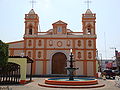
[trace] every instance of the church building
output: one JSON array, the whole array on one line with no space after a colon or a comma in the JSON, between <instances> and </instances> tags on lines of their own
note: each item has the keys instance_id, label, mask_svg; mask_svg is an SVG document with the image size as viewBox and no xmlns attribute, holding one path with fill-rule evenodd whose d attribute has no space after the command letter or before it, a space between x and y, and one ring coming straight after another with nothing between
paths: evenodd
<instances>
[{"instance_id":1,"label":"church building","mask_svg":"<svg viewBox=\"0 0 120 90\"><path fill-rule=\"evenodd\" d=\"M96 50L96 32L95 28L96 18L96 14L91 12L90 8L89 10L88 8L84 14L82 14L82 32L75 32L70 29L67 28L67 25L69 25L65 22L60 20L55 22L52 24L52 28L50 29L46 32L40 32L38 31L39 23L39 17L32 8L27 15L26 13L25 16L25 32L22 40L8 43L9 45L9 56L20 56L24 54L24 56L28 56L34 60L33 67L33 75L37 75L58 74L68 74L68 73L65 68L65 67L69 66L69 61L68 63L70 53L70 49L72 49L72 54L73 52L75 62L74 63L74 67L79 68L79 69L75 71L76 76L77 75L96 76L97 74L97 69ZM27 68L30 68L30 66L28 63ZM27 71L27 75L28 74L31 72Z\"/></svg>"}]
</instances>

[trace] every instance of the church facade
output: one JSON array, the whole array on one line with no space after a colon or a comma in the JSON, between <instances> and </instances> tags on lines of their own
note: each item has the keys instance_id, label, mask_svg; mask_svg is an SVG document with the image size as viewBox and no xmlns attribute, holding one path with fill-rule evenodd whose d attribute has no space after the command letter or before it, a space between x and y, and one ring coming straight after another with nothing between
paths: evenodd
<instances>
[{"instance_id":1,"label":"church facade","mask_svg":"<svg viewBox=\"0 0 120 90\"><path fill-rule=\"evenodd\" d=\"M8 43L9 45L9 55L12 56L20 56L23 54L26 56L28 56L34 60L33 67L33 74L36 75L56 74L65 74L69 73L65 70L65 67L69 66L69 63L67 62L69 59L70 49L72 49L72 52L74 56L75 64L74 62L74 67L80 68L74 72L76 73L74 74L79 75L96 76L97 74L97 69L96 50L96 32L95 28L96 18L96 14L92 13L90 9L86 9L88 10L83 14L82 15L82 32L75 32L67 28L67 23L64 22L60 20L52 24L53 28L48 30L47 32L38 32L39 20L39 16L35 13L33 9L32 8L28 14L25 14L25 33L23 37L23 40L19 41L12 42ZM30 65L28 64L27 68L30 68ZM28 74L31 72L27 72Z\"/></svg>"}]
</instances>

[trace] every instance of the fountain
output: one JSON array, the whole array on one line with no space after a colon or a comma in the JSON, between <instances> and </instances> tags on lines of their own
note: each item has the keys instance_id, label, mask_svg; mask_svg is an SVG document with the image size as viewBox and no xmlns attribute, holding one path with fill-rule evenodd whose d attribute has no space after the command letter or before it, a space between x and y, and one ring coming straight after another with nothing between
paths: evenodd
<instances>
[{"instance_id":1,"label":"fountain","mask_svg":"<svg viewBox=\"0 0 120 90\"><path fill-rule=\"evenodd\" d=\"M74 80L73 76L74 78L74 76L73 72L79 68L74 68L73 66L73 62L75 62L73 59L72 49L70 50L71 54L70 52L70 58L69 63L70 61L70 66L65 68L69 71L69 80Z\"/></svg>"},{"instance_id":2,"label":"fountain","mask_svg":"<svg viewBox=\"0 0 120 90\"><path fill-rule=\"evenodd\" d=\"M45 80L45 84L38 84L39 86L50 87L55 87L70 88L83 88L88 87L86 88L97 87L101 87L106 85L102 84L98 84L98 80L93 78L74 78L74 74L73 74L75 70L79 69L74 67L73 66L73 62L75 62L73 59L72 49L70 50L71 54L70 52L70 58L69 63L70 63L69 67L64 68L67 69L69 72L69 78L50 78ZM76 87L73 87L74 86Z\"/></svg>"}]
</instances>

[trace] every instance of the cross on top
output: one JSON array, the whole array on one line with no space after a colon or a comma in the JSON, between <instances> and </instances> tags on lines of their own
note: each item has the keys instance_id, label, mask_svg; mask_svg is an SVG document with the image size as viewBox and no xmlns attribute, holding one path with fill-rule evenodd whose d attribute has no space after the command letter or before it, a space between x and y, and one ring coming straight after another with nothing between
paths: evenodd
<instances>
[{"instance_id":1,"label":"cross on top","mask_svg":"<svg viewBox=\"0 0 120 90\"><path fill-rule=\"evenodd\" d=\"M37 2L35 0L31 0L30 2L32 6L32 10L34 8L34 4Z\"/></svg>"},{"instance_id":2,"label":"cross on top","mask_svg":"<svg viewBox=\"0 0 120 90\"><path fill-rule=\"evenodd\" d=\"M89 10L89 5L91 2L92 1L88 0L84 3L87 3L87 7Z\"/></svg>"}]
</instances>

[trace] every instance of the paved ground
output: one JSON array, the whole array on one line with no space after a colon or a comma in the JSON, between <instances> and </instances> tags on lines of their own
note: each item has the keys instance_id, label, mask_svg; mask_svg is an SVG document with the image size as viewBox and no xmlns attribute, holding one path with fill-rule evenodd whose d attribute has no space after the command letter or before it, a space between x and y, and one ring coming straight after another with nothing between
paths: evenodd
<instances>
[{"instance_id":1,"label":"paved ground","mask_svg":"<svg viewBox=\"0 0 120 90\"><path fill-rule=\"evenodd\" d=\"M81 90L79 89L65 88L51 88L38 86L38 83L43 83L43 82L45 78L33 78L34 82L29 83L25 85L12 85L8 87L12 88L9 90ZM100 88L93 88L83 89L86 90L120 90L120 88L116 87L115 84L115 80L103 80L99 79L99 82L101 82L105 84L105 86Z\"/></svg>"}]
</instances>

